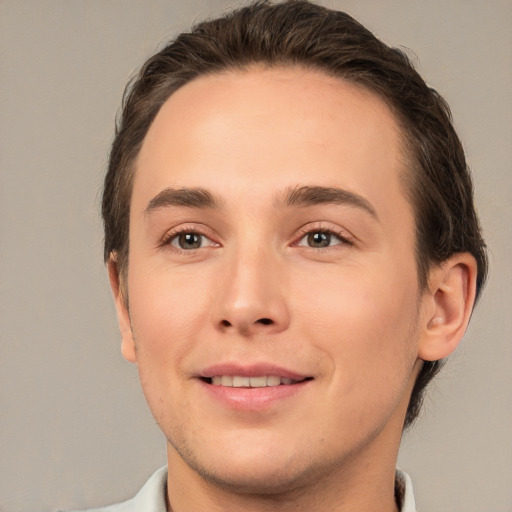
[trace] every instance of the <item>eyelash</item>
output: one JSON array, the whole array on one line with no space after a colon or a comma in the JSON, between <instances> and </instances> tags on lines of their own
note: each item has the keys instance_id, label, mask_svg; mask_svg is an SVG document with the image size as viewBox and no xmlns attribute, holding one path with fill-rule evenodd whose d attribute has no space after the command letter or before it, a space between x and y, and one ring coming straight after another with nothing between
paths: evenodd
<instances>
[{"instance_id":1,"label":"eyelash","mask_svg":"<svg viewBox=\"0 0 512 512\"><path fill-rule=\"evenodd\" d=\"M200 248L206 248L202 246L198 248L194 249L184 249L180 247L173 246L172 243L175 239L177 240L180 236L185 235L198 235L204 239L208 239L211 243L210 247L220 246L219 244L213 241L211 237L203 230L195 226L183 226L167 233L164 237L161 244L164 247L170 247L174 250L182 254L189 254Z\"/></svg>"},{"instance_id":2,"label":"eyelash","mask_svg":"<svg viewBox=\"0 0 512 512\"><path fill-rule=\"evenodd\" d=\"M311 249L320 250L325 250L340 245L344 245L353 246L354 244L353 240L348 235L346 231L338 230L340 229L327 228L320 225L312 228L311 226L306 227L302 228L300 233L293 245L298 246L300 245L300 243L304 238L314 234L325 234L336 237L339 241L339 243L325 247L318 247L304 246Z\"/></svg>"},{"instance_id":3,"label":"eyelash","mask_svg":"<svg viewBox=\"0 0 512 512\"><path fill-rule=\"evenodd\" d=\"M165 247L170 247L179 253L189 255L199 249L210 247L219 247L220 245L212 240L212 238L201 229L195 226L184 226L167 233L163 239L161 245ZM348 237L345 231L330 228L326 228L322 226L315 226L314 228L310 227L301 228L298 236L292 246L298 246L305 247L319 251L326 250L339 245L344 245L353 246L354 242ZM211 245L186 249L172 245L173 241L178 239L181 235L197 235L202 238L201 245L205 238L211 242ZM306 245L299 244L304 238L316 234L324 234L330 237L333 236L340 242L333 245L329 245L325 247L313 247Z\"/></svg>"}]
</instances>

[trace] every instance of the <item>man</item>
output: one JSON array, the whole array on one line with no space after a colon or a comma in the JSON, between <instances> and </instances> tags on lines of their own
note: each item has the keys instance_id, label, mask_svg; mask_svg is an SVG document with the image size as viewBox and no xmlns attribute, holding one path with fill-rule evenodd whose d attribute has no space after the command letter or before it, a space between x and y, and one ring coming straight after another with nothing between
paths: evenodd
<instances>
[{"instance_id":1,"label":"man","mask_svg":"<svg viewBox=\"0 0 512 512\"><path fill-rule=\"evenodd\" d=\"M292 510L408 512L416 509L410 480L395 467L402 430L416 419L425 387L460 342L486 275L486 253L473 203L471 182L462 149L443 99L426 85L401 53L384 45L348 15L301 1L274 4L259 2L183 33L146 63L128 93L112 150L104 192L105 254L118 315L124 357L137 364L146 399L167 440L168 468L158 471L135 498L108 511Z\"/></svg>"}]
</instances>

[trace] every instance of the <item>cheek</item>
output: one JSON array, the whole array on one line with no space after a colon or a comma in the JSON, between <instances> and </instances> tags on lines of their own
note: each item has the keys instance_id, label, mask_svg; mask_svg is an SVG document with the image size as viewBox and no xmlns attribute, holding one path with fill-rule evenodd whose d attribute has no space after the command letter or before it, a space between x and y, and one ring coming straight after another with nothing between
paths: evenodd
<instances>
[{"instance_id":1,"label":"cheek","mask_svg":"<svg viewBox=\"0 0 512 512\"><path fill-rule=\"evenodd\" d=\"M319 282L316 275L316 292L301 299L301 316L312 321L301 323L306 335L329 359L337 386L347 392L374 395L377 388L382 393L404 386L408 380L416 357L415 329L418 319L418 293L415 280L391 267L385 272L374 273L355 268L352 272L332 273Z\"/></svg>"},{"instance_id":2,"label":"cheek","mask_svg":"<svg viewBox=\"0 0 512 512\"><path fill-rule=\"evenodd\" d=\"M208 308L206 304L208 295L202 279L191 279L191 275L183 276L172 268L162 271L150 271L143 274L134 272L129 282L130 308L132 323L135 333L140 335L140 340L145 344L159 345L163 348L181 342L185 343L203 321Z\"/></svg>"},{"instance_id":3,"label":"cheek","mask_svg":"<svg viewBox=\"0 0 512 512\"><path fill-rule=\"evenodd\" d=\"M153 282L149 279L137 279L137 285L130 292L133 299L130 304L130 308L135 345L138 371L142 389L150 409L158 424L164 429L171 424L176 428L186 420L187 413L190 409L184 387L188 377L183 370L184 364L197 338L198 326L204 325L204 308L197 297L193 298L187 289L181 291L163 278ZM175 416L174 411L182 411L180 416Z\"/></svg>"},{"instance_id":4,"label":"cheek","mask_svg":"<svg viewBox=\"0 0 512 512\"><path fill-rule=\"evenodd\" d=\"M309 335L329 363L330 371L327 375L327 390L325 398L331 409L328 423L336 430L346 432L361 439L370 433L377 433L391 418L400 416L401 406L408 397L409 384L416 359L416 346L414 330L416 317L416 295L413 290L387 293L375 281L366 287L346 287L344 292L325 294L320 304L317 300L317 318L323 318L323 328L316 331L321 336L315 336L313 332Z\"/></svg>"},{"instance_id":5,"label":"cheek","mask_svg":"<svg viewBox=\"0 0 512 512\"><path fill-rule=\"evenodd\" d=\"M154 272L143 275L135 275L129 284L130 302L130 314L135 343L138 370L140 375L141 383L151 408L155 410L158 405L156 401L167 402L179 396L169 392L179 388L187 377L183 374L184 362L196 344L196 340L203 337L202 332L207 324L209 313L206 291L197 289L200 284L198 280L180 279L178 272Z\"/></svg>"}]
</instances>

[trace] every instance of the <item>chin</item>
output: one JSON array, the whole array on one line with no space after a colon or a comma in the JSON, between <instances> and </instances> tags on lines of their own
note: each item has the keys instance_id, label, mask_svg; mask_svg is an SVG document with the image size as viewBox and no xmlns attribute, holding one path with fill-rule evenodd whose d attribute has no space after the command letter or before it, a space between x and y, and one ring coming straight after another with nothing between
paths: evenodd
<instances>
[{"instance_id":1,"label":"chin","mask_svg":"<svg viewBox=\"0 0 512 512\"><path fill-rule=\"evenodd\" d=\"M297 453L296 449L288 453L275 447L269 447L266 443L245 445L245 449L241 446L227 450L222 449L222 444L214 444L213 449L202 450L198 449L191 450L188 443L183 444L171 443L171 450L179 456L179 463L184 463L195 473L207 482L225 490L239 494L251 495L252 494L265 495L269 497L292 493L311 485L317 480L321 479L332 470L332 466L324 458L316 463L304 453ZM247 450L247 446L251 446L252 450Z\"/></svg>"},{"instance_id":2,"label":"chin","mask_svg":"<svg viewBox=\"0 0 512 512\"><path fill-rule=\"evenodd\" d=\"M292 493L304 487L305 482L311 484L314 474L319 472L317 468L305 467L296 461L282 464L272 461L264 462L259 460L247 466L225 467L200 465L195 461L184 461L205 480L216 486L229 491L248 495L252 494L274 496Z\"/></svg>"},{"instance_id":3,"label":"chin","mask_svg":"<svg viewBox=\"0 0 512 512\"><path fill-rule=\"evenodd\" d=\"M220 488L239 494L244 494L248 495L252 494L273 496L271 495L280 495L291 492L297 488L301 487L302 478L298 478L296 474L291 474L285 469L279 469L277 472L275 468L268 472L259 470L255 472L254 467L250 470L237 472L231 471L222 471L216 467L210 471L205 468L198 468L197 470L203 479Z\"/></svg>"}]
</instances>

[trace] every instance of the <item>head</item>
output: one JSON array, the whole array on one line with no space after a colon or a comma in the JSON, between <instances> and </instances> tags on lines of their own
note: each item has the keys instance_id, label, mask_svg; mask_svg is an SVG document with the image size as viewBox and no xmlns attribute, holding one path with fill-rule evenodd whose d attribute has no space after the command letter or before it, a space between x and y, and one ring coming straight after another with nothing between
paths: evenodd
<instances>
[{"instance_id":1,"label":"head","mask_svg":"<svg viewBox=\"0 0 512 512\"><path fill-rule=\"evenodd\" d=\"M347 14L302 1L290 1L277 4L257 2L218 19L199 24L189 33L184 33L148 60L127 90L112 149L105 184L102 209L105 228L105 260L115 259L126 304L130 293L126 288L130 244L129 235L132 188L138 156L149 129L161 108L176 91L200 77L211 76L231 71L242 72L258 65L269 69L298 67L321 72L330 77L339 79L379 98L389 107L399 128L400 143L406 164L400 178L403 193L413 209L415 225L415 259L420 290L428 286L430 272L456 253L469 253L475 258L477 265L477 297L484 283L487 269L486 254L474 205L471 179L462 147L452 124L448 106L438 93L426 85L404 53L397 49L389 47ZM410 425L418 415L426 386L439 370L442 362L438 360L425 360L418 375L407 410L405 426Z\"/></svg>"}]
</instances>

